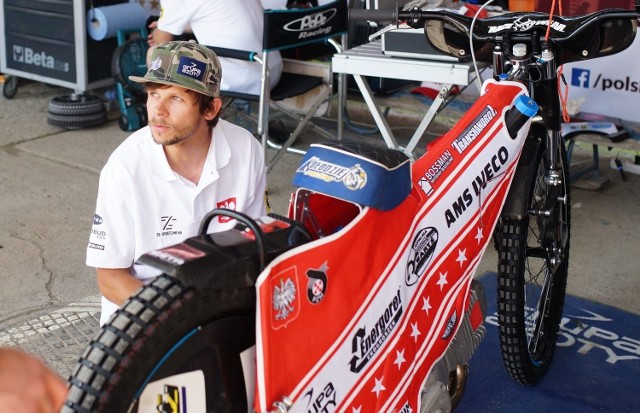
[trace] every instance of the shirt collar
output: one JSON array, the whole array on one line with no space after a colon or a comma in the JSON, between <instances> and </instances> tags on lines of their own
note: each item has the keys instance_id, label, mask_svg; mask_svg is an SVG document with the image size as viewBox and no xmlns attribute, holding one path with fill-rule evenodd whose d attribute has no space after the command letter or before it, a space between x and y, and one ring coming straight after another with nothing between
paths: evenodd
<instances>
[{"instance_id":1,"label":"shirt collar","mask_svg":"<svg viewBox=\"0 0 640 413\"><path fill-rule=\"evenodd\" d=\"M231 157L231 149L226 135L221 127L217 126L212 129L212 140L207 155L200 180L198 186L205 186L217 180L219 176L219 170L229 164ZM166 158L162 145L157 144L153 139L149 128L147 139L151 146L150 151L150 167L154 176L167 181L178 180L177 176L171 168Z\"/></svg>"},{"instance_id":2,"label":"shirt collar","mask_svg":"<svg viewBox=\"0 0 640 413\"><path fill-rule=\"evenodd\" d=\"M223 128L219 126L221 122L221 119L217 126L212 131L212 139L207 156L200 181L198 186L205 186L215 181L219 178L219 170L229 164L231 157L231 151L227 136L225 134Z\"/></svg>"},{"instance_id":3,"label":"shirt collar","mask_svg":"<svg viewBox=\"0 0 640 413\"><path fill-rule=\"evenodd\" d=\"M167 161L162 145L156 143L153 138L149 127L147 126L148 135L144 137L150 146L148 153L149 155L149 166L154 176L167 181L177 180L178 179Z\"/></svg>"}]
</instances>

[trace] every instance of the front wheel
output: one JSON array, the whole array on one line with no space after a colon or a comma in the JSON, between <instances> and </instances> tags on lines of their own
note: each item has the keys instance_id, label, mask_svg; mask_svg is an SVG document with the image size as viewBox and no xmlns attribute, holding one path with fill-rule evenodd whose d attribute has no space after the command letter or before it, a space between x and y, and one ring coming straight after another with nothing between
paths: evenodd
<instances>
[{"instance_id":1,"label":"front wheel","mask_svg":"<svg viewBox=\"0 0 640 413\"><path fill-rule=\"evenodd\" d=\"M184 286L179 280L167 275L162 275L137 293L108 322L84 352L75 371L70 379L70 388L62 412L100 412L177 411L248 412L247 396L253 383L253 375L245 379L242 368L251 368L254 362L252 348L255 343L255 291L254 287L225 291L205 291Z\"/></svg>"},{"instance_id":2,"label":"front wheel","mask_svg":"<svg viewBox=\"0 0 640 413\"><path fill-rule=\"evenodd\" d=\"M518 165L522 176L527 176L527 184L519 187L518 198L524 197L524 210L521 215L515 214L503 215L497 228L498 272L498 309L501 350L507 370L516 381L527 385L536 383L544 374L550 365L555 348L566 288L569 252L570 222L569 178L566 151L561 142L557 153L561 166L558 171L549 171L548 164L549 155L545 146L545 137L538 137L537 151L522 156L526 159Z\"/></svg>"}]
</instances>

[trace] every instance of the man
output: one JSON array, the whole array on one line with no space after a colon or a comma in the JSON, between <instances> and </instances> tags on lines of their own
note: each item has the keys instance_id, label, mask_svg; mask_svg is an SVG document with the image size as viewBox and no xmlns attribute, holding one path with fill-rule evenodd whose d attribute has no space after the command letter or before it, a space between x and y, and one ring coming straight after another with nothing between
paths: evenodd
<instances>
[{"instance_id":1,"label":"man","mask_svg":"<svg viewBox=\"0 0 640 413\"><path fill-rule=\"evenodd\" d=\"M96 268L97 282L103 297L100 323L104 324L112 313L145 282L159 275L159 271L134 262L144 253L178 243L197 234L201 219L214 208L225 207L256 217L266 214L265 199L266 178L263 149L251 133L219 118L221 105L220 97L221 67L216 55L209 49L194 42L169 42L157 45L152 52L150 68L144 77L129 77L134 81L144 83L148 94L147 107L149 125L132 134L113 153L101 172L95 214L87 251L86 264ZM219 217L210 225L210 232L231 228L234 223L225 217Z\"/></svg>"},{"instance_id":2,"label":"man","mask_svg":"<svg viewBox=\"0 0 640 413\"><path fill-rule=\"evenodd\" d=\"M174 36L182 35L187 31L191 31L200 44L230 49L261 52L264 21L264 11L260 0L192 0L188 1L174 0L161 0L162 11L159 20L150 25L149 46L172 40ZM258 95L260 93L261 67L254 62L228 58L219 58L225 73L221 86L222 90ZM271 88L276 85L282 71L282 60L278 51L269 53L269 64Z\"/></svg>"}]
</instances>

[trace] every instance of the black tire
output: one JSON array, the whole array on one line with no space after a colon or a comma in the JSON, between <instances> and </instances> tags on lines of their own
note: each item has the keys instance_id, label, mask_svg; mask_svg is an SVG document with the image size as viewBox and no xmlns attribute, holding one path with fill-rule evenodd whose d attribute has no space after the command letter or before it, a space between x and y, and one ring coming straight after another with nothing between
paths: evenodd
<instances>
[{"instance_id":1,"label":"black tire","mask_svg":"<svg viewBox=\"0 0 640 413\"><path fill-rule=\"evenodd\" d=\"M516 173L516 179L524 177L525 186L514 183L515 191L513 198L525 200L515 203L525 205L520 214L511 209L508 200L505 209L509 210L508 214L503 213L497 231L496 247L498 251L498 301L499 331L503 360L510 375L518 382L527 385L536 383L546 372L553 357L566 289L569 253L570 221L569 177L566 150L562 144L558 155L562 165L557 186L546 184L544 178L547 155L545 151L545 133L538 136L532 152L523 154ZM542 211L550 211L548 216L542 215Z\"/></svg>"},{"instance_id":2,"label":"black tire","mask_svg":"<svg viewBox=\"0 0 640 413\"><path fill-rule=\"evenodd\" d=\"M104 124L107 120L106 113L104 112L81 115L67 115L48 113L47 120L49 124L67 129L78 129L94 127Z\"/></svg>"},{"instance_id":3,"label":"black tire","mask_svg":"<svg viewBox=\"0 0 640 413\"><path fill-rule=\"evenodd\" d=\"M16 95L18 87L19 78L15 76L7 75L5 77L5 81L3 85L3 96L8 99L12 99Z\"/></svg>"},{"instance_id":4,"label":"black tire","mask_svg":"<svg viewBox=\"0 0 640 413\"><path fill-rule=\"evenodd\" d=\"M86 95L64 95L51 98L48 107L49 114L76 116L91 115L105 112L104 104L99 96L91 95Z\"/></svg>"},{"instance_id":5,"label":"black tire","mask_svg":"<svg viewBox=\"0 0 640 413\"><path fill-rule=\"evenodd\" d=\"M185 372L200 370L204 373L206 386L207 412L247 412L246 393L239 353L255 344L255 287L250 287L226 291L204 291L186 286L173 277L163 274L137 293L106 324L84 352L70 380L70 390L61 412L118 412L137 411L137 400L147 383Z\"/></svg>"}]
</instances>

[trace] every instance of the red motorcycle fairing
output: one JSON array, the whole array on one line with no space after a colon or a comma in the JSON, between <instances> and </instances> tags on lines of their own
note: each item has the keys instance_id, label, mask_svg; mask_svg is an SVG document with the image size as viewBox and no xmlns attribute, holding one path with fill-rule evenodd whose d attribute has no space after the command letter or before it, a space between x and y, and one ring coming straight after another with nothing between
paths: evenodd
<instances>
[{"instance_id":1,"label":"red motorcycle fairing","mask_svg":"<svg viewBox=\"0 0 640 413\"><path fill-rule=\"evenodd\" d=\"M326 407L334 411L419 411L421 389L434 363L441 358L454 337L469 301L469 291L474 272L488 243L506 196L529 125L528 121L513 139L507 132L504 120L505 113L526 90L518 83L488 81L484 86L484 93L454 128L432 145L427 153L411 166L411 193L396 207L388 211L366 208L338 232L288 251L271 262L258 279L255 411L265 412L285 396L294 402L290 412L322 411Z\"/></svg>"}]
</instances>

